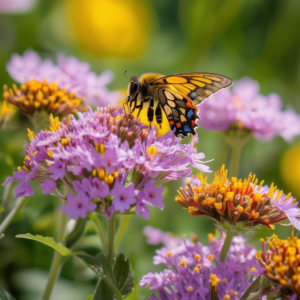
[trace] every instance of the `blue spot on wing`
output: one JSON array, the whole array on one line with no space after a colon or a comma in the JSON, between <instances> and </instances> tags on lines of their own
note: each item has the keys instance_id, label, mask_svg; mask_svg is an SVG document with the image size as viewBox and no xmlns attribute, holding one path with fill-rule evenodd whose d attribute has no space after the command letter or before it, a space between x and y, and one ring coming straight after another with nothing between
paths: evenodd
<instances>
[{"instance_id":1,"label":"blue spot on wing","mask_svg":"<svg viewBox=\"0 0 300 300\"><path fill-rule=\"evenodd\" d=\"M189 95L189 96L192 100L196 98L197 96L196 92L191 92Z\"/></svg>"},{"instance_id":2,"label":"blue spot on wing","mask_svg":"<svg viewBox=\"0 0 300 300\"><path fill-rule=\"evenodd\" d=\"M187 113L187 118L190 119L191 119L191 118L194 114L194 112L191 108Z\"/></svg>"},{"instance_id":3,"label":"blue spot on wing","mask_svg":"<svg viewBox=\"0 0 300 300\"><path fill-rule=\"evenodd\" d=\"M187 132L192 132L192 130L190 126L188 125L184 125L184 129L183 127L184 131L184 132L189 133Z\"/></svg>"}]
</instances>

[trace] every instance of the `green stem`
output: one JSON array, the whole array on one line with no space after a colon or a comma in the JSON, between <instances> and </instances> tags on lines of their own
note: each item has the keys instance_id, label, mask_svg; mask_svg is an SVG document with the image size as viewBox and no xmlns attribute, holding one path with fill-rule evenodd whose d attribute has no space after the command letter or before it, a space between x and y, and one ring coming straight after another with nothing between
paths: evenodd
<instances>
[{"instance_id":1,"label":"green stem","mask_svg":"<svg viewBox=\"0 0 300 300\"><path fill-rule=\"evenodd\" d=\"M108 246L107 253L108 259L111 263L113 265L115 250L114 246L115 228L115 220L116 218L114 214L109 221L108 219Z\"/></svg>"},{"instance_id":2,"label":"green stem","mask_svg":"<svg viewBox=\"0 0 300 300\"><path fill-rule=\"evenodd\" d=\"M261 276L258 276L258 277L250 286L244 293L241 297L240 300L246 300L250 294L258 291L260 287L260 284Z\"/></svg>"},{"instance_id":3,"label":"green stem","mask_svg":"<svg viewBox=\"0 0 300 300\"><path fill-rule=\"evenodd\" d=\"M95 226L95 229L99 237L102 244L102 246L105 253L107 250L107 240L103 226L101 221L97 215L92 213L88 213L88 217L91 219Z\"/></svg>"},{"instance_id":4,"label":"green stem","mask_svg":"<svg viewBox=\"0 0 300 300\"><path fill-rule=\"evenodd\" d=\"M65 259L58 253L60 252L55 251L50 270L48 279L47 284L42 297L42 300L49 300L55 283L60 273L63 262L64 263ZM60 211L58 213L58 224L57 241L61 243L64 237L67 222L67 218L65 213Z\"/></svg>"},{"instance_id":5,"label":"green stem","mask_svg":"<svg viewBox=\"0 0 300 300\"><path fill-rule=\"evenodd\" d=\"M220 258L219 258L221 262L225 262L226 260L227 255L229 248L230 248L233 237L234 236L230 233L227 233L226 236L222 249L220 254Z\"/></svg>"},{"instance_id":6,"label":"green stem","mask_svg":"<svg viewBox=\"0 0 300 300\"><path fill-rule=\"evenodd\" d=\"M230 168L230 172L231 176L236 177L238 177L239 163L240 158L241 148L240 146L236 145L233 144L231 148L231 155Z\"/></svg>"},{"instance_id":7,"label":"green stem","mask_svg":"<svg viewBox=\"0 0 300 300\"><path fill-rule=\"evenodd\" d=\"M13 183L9 183L11 184L7 184L5 187L2 199L2 206L5 207L7 203L10 193L12 189Z\"/></svg>"},{"instance_id":8,"label":"green stem","mask_svg":"<svg viewBox=\"0 0 300 300\"><path fill-rule=\"evenodd\" d=\"M3 221L0 226L0 235L4 232L9 225L13 219L17 214L25 205L28 199L28 197L24 196L22 197L17 199L17 200L13 208L6 217Z\"/></svg>"},{"instance_id":9,"label":"green stem","mask_svg":"<svg viewBox=\"0 0 300 300\"><path fill-rule=\"evenodd\" d=\"M131 217L130 215L128 216L123 216L121 220L121 224L119 226L116 236L114 244L115 249L117 249L125 232Z\"/></svg>"}]
</instances>

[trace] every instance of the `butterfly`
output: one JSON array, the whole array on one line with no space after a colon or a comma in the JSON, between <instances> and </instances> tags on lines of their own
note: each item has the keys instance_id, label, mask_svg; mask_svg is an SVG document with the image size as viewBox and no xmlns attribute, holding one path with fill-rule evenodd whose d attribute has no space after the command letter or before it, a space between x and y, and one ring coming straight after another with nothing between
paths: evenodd
<instances>
[{"instance_id":1,"label":"butterfly","mask_svg":"<svg viewBox=\"0 0 300 300\"><path fill-rule=\"evenodd\" d=\"M197 127L196 120L200 118L197 116L198 109L196 105L201 103L211 95L224 88L228 87L232 84L232 80L222 75L210 73L185 73L166 76L159 74L149 73L143 75L139 78L135 76L131 77L128 87L128 95L125 101L125 105L127 105L130 115L138 109L137 117L138 119L145 103L148 103L147 114L147 120L150 126L155 119L156 123L161 127L163 120L163 115L165 114L171 129L177 137L179 135L186 136L189 134L196 135L194 128Z\"/></svg>"}]
</instances>

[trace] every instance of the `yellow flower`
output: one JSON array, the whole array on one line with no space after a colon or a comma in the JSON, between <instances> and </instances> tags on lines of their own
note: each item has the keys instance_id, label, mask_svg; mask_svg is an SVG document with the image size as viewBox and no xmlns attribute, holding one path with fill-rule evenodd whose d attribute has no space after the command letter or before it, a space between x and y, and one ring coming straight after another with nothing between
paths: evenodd
<instances>
[{"instance_id":1,"label":"yellow flower","mask_svg":"<svg viewBox=\"0 0 300 300\"><path fill-rule=\"evenodd\" d=\"M2 104L0 101L0 128L3 128L6 124L11 118L15 112L15 110L13 106L7 103L7 101L3 101Z\"/></svg>"},{"instance_id":2,"label":"yellow flower","mask_svg":"<svg viewBox=\"0 0 300 300\"><path fill-rule=\"evenodd\" d=\"M289 299L289 296L293 294L297 294L297 300L300 296L300 239L293 237L283 240L279 239L275 234L266 242L261 239L262 247L262 251L257 251L256 259L265 270L264 275L279 289L276 289L280 294L275 295L284 299ZM269 250L265 249L268 245Z\"/></svg>"},{"instance_id":3,"label":"yellow flower","mask_svg":"<svg viewBox=\"0 0 300 300\"><path fill-rule=\"evenodd\" d=\"M75 0L67 0L67 9L70 16L72 25L79 43L85 50L94 55L102 57L135 58L143 53L149 38L151 26L151 21L153 20L152 9L148 1L142 0Z\"/></svg>"},{"instance_id":4,"label":"yellow flower","mask_svg":"<svg viewBox=\"0 0 300 300\"><path fill-rule=\"evenodd\" d=\"M74 93L69 93L64 89L58 88L57 83L48 84L47 81L40 82L36 80L26 81L19 89L14 83L13 89L8 89L8 87L4 85L4 93L3 95L6 101L11 104L21 113L31 118L36 112L45 112L49 115L52 114L55 116L62 116L79 111L86 111L87 109L82 98L76 97Z\"/></svg>"},{"instance_id":5,"label":"yellow flower","mask_svg":"<svg viewBox=\"0 0 300 300\"><path fill-rule=\"evenodd\" d=\"M299 186L300 180L300 143L298 143L293 146L286 151L281 161L281 174L284 181L287 186L291 191L297 198L300 198L300 184Z\"/></svg>"}]
</instances>

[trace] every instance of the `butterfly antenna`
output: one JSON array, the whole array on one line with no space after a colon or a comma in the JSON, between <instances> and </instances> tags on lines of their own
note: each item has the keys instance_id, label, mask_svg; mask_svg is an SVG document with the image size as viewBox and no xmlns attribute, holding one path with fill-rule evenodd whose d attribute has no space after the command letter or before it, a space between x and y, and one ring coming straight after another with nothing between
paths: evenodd
<instances>
[{"instance_id":1,"label":"butterfly antenna","mask_svg":"<svg viewBox=\"0 0 300 300\"><path fill-rule=\"evenodd\" d=\"M129 81L128 77L126 76L127 70L125 70L124 73L125 78Z\"/></svg>"}]
</instances>

